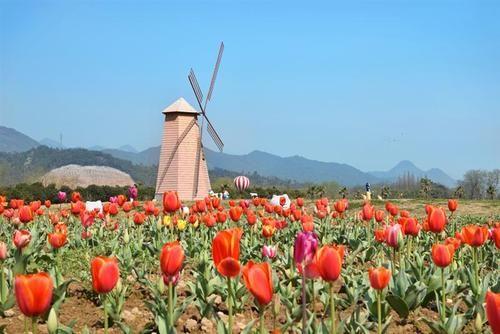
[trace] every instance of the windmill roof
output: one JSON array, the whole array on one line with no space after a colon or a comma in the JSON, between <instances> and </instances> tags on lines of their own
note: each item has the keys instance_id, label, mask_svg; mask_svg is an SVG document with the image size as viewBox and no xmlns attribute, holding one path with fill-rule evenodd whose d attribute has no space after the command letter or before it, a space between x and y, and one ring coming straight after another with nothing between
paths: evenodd
<instances>
[{"instance_id":1,"label":"windmill roof","mask_svg":"<svg viewBox=\"0 0 500 334\"><path fill-rule=\"evenodd\" d=\"M166 114L167 113L188 113L192 114L193 113L197 114L200 113L183 98L181 97L162 111L162 113Z\"/></svg>"}]
</instances>

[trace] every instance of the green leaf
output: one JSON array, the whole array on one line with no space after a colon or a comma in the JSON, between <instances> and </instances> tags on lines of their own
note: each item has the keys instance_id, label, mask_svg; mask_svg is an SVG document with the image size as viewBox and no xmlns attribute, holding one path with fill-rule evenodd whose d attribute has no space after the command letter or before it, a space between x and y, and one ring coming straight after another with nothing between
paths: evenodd
<instances>
[{"instance_id":1,"label":"green leaf","mask_svg":"<svg viewBox=\"0 0 500 334\"><path fill-rule=\"evenodd\" d=\"M395 295L388 295L387 294L386 299L390 306L397 312L399 316L403 318L407 318L409 314L409 308L405 301L399 297Z\"/></svg>"}]
</instances>

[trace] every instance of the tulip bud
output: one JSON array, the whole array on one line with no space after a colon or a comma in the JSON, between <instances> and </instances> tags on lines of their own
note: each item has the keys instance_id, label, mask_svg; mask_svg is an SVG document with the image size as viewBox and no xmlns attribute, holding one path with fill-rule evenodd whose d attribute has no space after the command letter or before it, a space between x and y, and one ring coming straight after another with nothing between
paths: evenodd
<instances>
[{"instance_id":1,"label":"tulip bud","mask_svg":"<svg viewBox=\"0 0 500 334\"><path fill-rule=\"evenodd\" d=\"M474 324L475 330L477 333L481 333L482 331L482 318L480 313L478 312L476 316Z\"/></svg>"},{"instance_id":2,"label":"tulip bud","mask_svg":"<svg viewBox=\"0 0 500 334\"><path fill-rule=\"evenodd\" d=\"M128 244L130 240L129 233L128 234L128 230L129 229L125 228L123 236L123 240L125 244Z\"/></svg>"},{"instance_id":3,"label":"tulip bud","mask_svg":"<svg viewBox=\"0 0 500 334\"><path fill-rule=\"evenodd\" d=\"M163 294L165 290L165 285L163 279L163 277L161 276L159 277L158 278L157 283L157 287L160 293Z\"/></svg>"},{"instance_id":4,"label":"tulip bud","mask_svg":"<svg viewBox=\"0 0 500 334\"><path fill-rule=\"evenodd\" d=\"M0 261L1 261L5 260L8 256L8 253L7 246L4 242L0 242Z\"/></svg>"},{"instance_id":5,"label":"tulip bud","mask_svg":"<svg viewBox=\"0 0 500 334\"><path fill-rule=\"evenodd\" d=\"M51 308L48 318L47 323L47 327L48 331L50 334L54 334L57 332L58 326L58 322L57 315L54 309L55 308Z\"/></svg>"}]
</instances>

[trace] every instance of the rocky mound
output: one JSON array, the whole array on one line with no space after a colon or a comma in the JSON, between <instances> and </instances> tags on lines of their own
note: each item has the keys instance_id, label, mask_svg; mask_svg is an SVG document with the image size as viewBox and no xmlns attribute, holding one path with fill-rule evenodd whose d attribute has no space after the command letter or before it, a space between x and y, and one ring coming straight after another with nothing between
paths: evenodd
<instances>
[{"instance_id":1,"label":"rocky mound","mask_svg":"<svg viewBox=\"0 0 500 334\"><path fill-rule=\"evenodd\" d=\"M126 173L114 168L103 166L88 166L72 165L74 164L60 167L52 170L43 176L41 180L44 185L55 184L57 188L65 185L71 188L82 187L86 187L93 184L101 186L105 185L110 186L129 186L134 184L134 180Z\"/></svg>"}]
</instances>

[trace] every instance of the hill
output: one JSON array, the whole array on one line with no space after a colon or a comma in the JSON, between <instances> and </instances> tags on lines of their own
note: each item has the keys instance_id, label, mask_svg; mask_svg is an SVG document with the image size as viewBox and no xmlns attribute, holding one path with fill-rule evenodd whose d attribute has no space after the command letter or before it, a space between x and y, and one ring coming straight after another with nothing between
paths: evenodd
<instances>
[{"instance_id":1,"label":"hill","mask_svg":"<svg viewBox=\"0 0 500 334\"><path fill-rule=\"evenodd\" d=\"M0 152L23 152L31 149L40 145L37 141L22 133L14 129L3 126L0 126Z\"/></svg>"},{"instance_id":2,"label":"hill","mask_svg":"<svg viewBox=\"0 0 500 334\"><path fill-rule=\"evenodd\" d=\"M141 166L135 165L129 161L116 158L108 154L102 152L83 149L54 149L44 146L40 146L25 152L5 153L0 153L0 185L10 185L23 182L31 183L39 181L44 174L56 168L72 164L87 166L108 166L122 171L128 174L137 182L146 185L154 186L156 181L156 176L157 170L156 166Z\"/></svg>"},{"instance_id":3,"label":"hill","mask_svg":"<svg viewBox=\"0 0 500 334\"><path fill-rule=\"evenodd\" d=\"M412 175L417 179L424 177L426 177L437 183L444 185L448 187L452 187L456 186L456 180L455 180L449 176L443 171L437 168L433 168L426 171L421 169L414 165L411 161L403 160L391 169L388 171L380 171L368 172L372 175L380 179L385 181L392 182L400 176L404 175L408 173Z\"/></svg>"}]
</instances>

